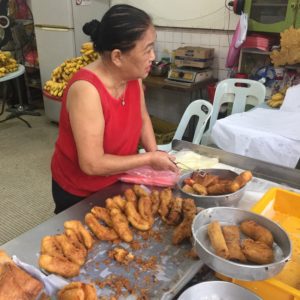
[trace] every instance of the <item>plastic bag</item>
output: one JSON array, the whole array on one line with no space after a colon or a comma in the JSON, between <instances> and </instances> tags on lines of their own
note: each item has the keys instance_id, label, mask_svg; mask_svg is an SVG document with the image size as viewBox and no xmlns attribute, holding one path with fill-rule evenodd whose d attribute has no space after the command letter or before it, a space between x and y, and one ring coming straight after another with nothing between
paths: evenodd
<instances>
[{"instance_id":1,"label":"plastic bag","mask_svg":"<svg viewBox=\"0 0 300 300\"><path fill-rule=\"evenodd\" d=\"M119 178L119 180L124 182L131 183L149 185L153 186L170 187L174 186L177 182L179 178L179 174L171 171L159 171L147 166L146 166L138 168L132 169L128 171Z\"/></svg>"}]
</instances>

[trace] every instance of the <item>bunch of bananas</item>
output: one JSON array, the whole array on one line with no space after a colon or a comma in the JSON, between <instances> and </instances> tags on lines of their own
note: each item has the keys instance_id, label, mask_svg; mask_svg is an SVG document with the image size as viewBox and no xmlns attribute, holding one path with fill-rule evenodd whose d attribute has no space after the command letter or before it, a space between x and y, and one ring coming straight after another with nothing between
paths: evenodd
<instances>
[{"instance_id":1,"label":"bunch of bananas","mask_svg":"<svg viewBox=\"0 0 300 300\"><path fill-rule=\"evenodd\" d=\"M94 51L92 42L88 42L82 44L80 51L82 55L71 59L69 59L64 62L59 66L54 69L51 75L51 79L47 81L44 86L44 90L50 94L54 96L61 97L66 86L68 82L75 72L81 68L94 61L99 57L98 53Z\"/></svg>"},{"instance_id":2,"label":"bunch of bananas","mask_svg":"<svg viewBox=\"0 0 300 300\"><path fill-rule=\"evenodd\" d=\"M284 99L284 95L281 93L279 92L275 94L270 98L272 99L267 100L267 103L270 107L275 108L279 108L282 104Z\"/></svg>"},{"instance_id":3,"label":"bunch of bananas","mask_svg":"<svg viewBox=\"0 0 300 300\"><path fill-rule=\"evenodd\" d=\"M18 64L9 51L0 51L0 78L4 76L9 73L14 72L18 70Z\"/></svg>"}]
</instances>

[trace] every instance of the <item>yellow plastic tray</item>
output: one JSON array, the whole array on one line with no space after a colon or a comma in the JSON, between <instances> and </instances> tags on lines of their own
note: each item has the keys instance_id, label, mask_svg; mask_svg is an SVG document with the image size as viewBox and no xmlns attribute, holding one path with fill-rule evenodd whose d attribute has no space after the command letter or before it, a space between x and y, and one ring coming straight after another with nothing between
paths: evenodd
<instances>
[{"instance_id":1,"label":"yellow plastic tray","mask_svg":"<svg viewBox=\"0 0 300 300\"><path fill-rule=\"evenodd\" d=\"M300 194L293 192L277 188L272 188L252 207L251 211L261 214L271 219L281 225L287 232L292 242L292 255L291 259L280 273L274 277L270 279L262 281L253 281L251 282L243 281L226 277L220 274L216 274L216 276L224 280L233 282L251 290L265 300L300 300Z\"/></svg>"}]
</instances>

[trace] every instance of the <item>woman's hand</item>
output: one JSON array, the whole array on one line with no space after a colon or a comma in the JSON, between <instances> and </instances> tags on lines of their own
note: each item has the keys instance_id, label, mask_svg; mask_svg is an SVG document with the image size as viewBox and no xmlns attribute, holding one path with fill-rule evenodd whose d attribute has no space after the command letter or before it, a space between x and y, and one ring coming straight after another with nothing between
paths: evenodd
<instances>
[{"instance_id":1,"label":"woman's hand","mask_svg":"<svg viewBox=\"0 0 300 300\"><path fill-rule=\"evenodd\" d=\"M158 170L169 170L177 173L179 170L174 161L175 161L175 157L171 155L170 156L167 152L161 151L157 151L153 152L148 152L149 155L151 155L150 160L150 165L153 169Z\"/></svg>"}]
</instances>

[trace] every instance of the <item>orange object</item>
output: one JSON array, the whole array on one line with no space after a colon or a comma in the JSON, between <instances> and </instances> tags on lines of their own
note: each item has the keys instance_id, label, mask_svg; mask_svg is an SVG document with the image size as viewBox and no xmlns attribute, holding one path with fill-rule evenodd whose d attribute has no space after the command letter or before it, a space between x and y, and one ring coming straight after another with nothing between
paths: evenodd
<instances>
[{"instance_id":1,"label":"orange object","mask_svg":"<svg viewBox=\"0 0 300 300\"><path fill-rule=\"evenodd\" d=\"M300 231L300 194L282 189L276 188L272 188L252 207L251 211L258 213L271 219L279 224L287 232L292 243L292 254L291 261L288 262L280 273L274 277L270 279L262 281L243 281L234 279L218 274L215 275L224 280L233 282L251 290L265 300L300 300L300 241L299 237Z\"/></svg>"}]
</instances>

